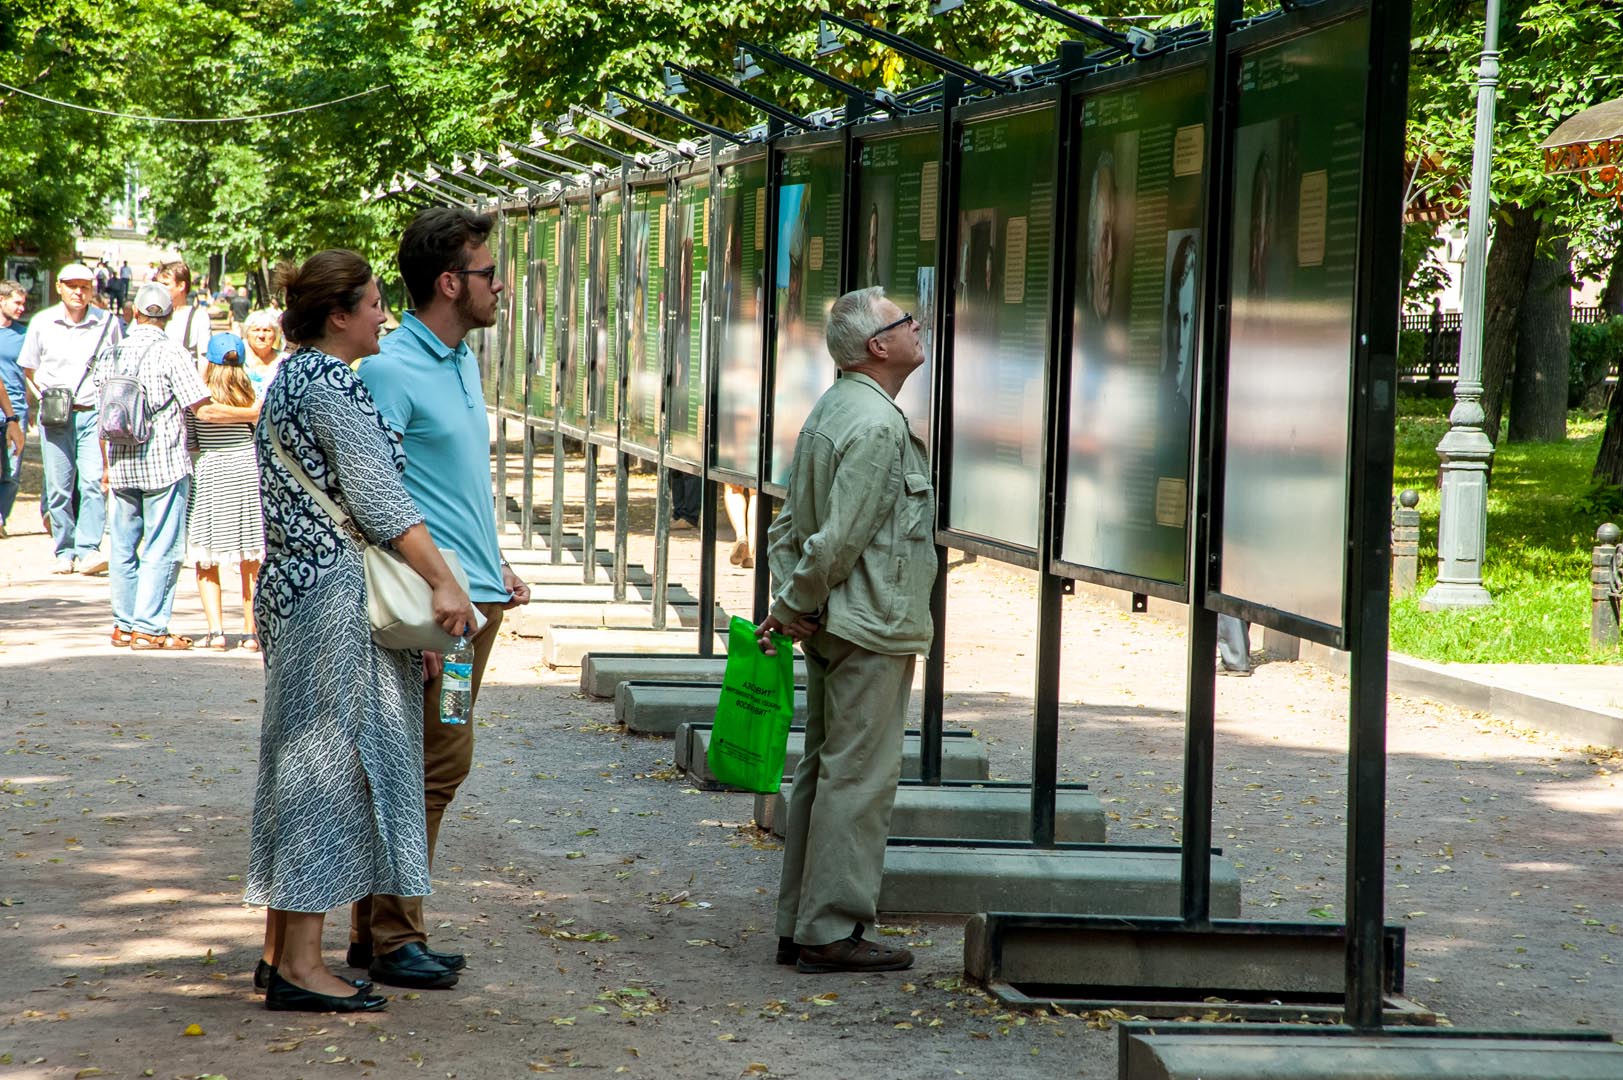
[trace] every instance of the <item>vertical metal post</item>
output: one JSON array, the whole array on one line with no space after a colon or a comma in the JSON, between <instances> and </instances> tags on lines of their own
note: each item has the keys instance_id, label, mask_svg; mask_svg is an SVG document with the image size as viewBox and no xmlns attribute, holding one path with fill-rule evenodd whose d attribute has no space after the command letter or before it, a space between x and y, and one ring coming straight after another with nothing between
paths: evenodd
<instances>
[{"instance_id":1,"label":"vertical metal post","mask_svg":"<svg viewBox=\"0 0 1623 1080\"><path fill-rule=\"evenodd\" d=\"M1079 42L1062 44L1062 75L1055 109L1057 134L1053 170L1055 196L1052 211L1049 277L1048 348L1045 363L1044 453L1041 469L1040 517L1037 548L1038 594L1030 804L1031 841L1038 848L1050 848L1055 844L1059 746L1059 699L1063 646L1062 619L1067 580L1051 572L1052 562L1064 509L1064 472L1068 447L1062 415L1069 406L1071 314L1067 306L1056 299L1072 295L1076 212L1074 143L1080 126L1080 99L1071 92L1072 74L1084 49Z\"/></svg>"},{"instance_id":2,"label":"vertical metal post","mask_svg":"<svg viewBox=\"0 0 1623 1080\"><path fill-rule=\"evenodd\" d=\"M1347 621L1350 652L1346 995L1346 1023L1361 1031L1381 1028L1384 991L1384 927L1387 657L1390 604L1391 485L1395 452L1395 399L1401 292L1404 126L1406 113L1411 0L1372 0L1370 11L1369 72L1365 106L1365 136L1356 301L1354 311L1352 453Z\"/></svg>"},{"instance_id":3,"label":"vertical metal post","mask_svg":"<svg viewBox=\"0 0 1623 1080\"><path fill-rule=\"evenodd\" d=\"M563 525L565 501L565 457L561 427L561 415L564 390L563 377L567 345L567 319L562 306L569 301L567 284L570 274L570 234L567 225L567 207L560 192L558 196L559 206L556 272L553 276L554 300L552 308L555 340L552 382L552 498L549 535L550 561L552 565L564 565Z\"/></svg>"},{"instance_id":4,"label":"vertical metal post","mask_svg":"<svg viewBox=\"0 0 1623 1080\"><path fill-rule=\"evenodd\" d=\"M933 339L931 411L932 440L936 452L930 466L939 506L946 496L942 486L943 460L950 437L950 380L945 379L950 338L953 331L952 283L955 279L955 261L958 226L957 206L958 164L955 150L954 114L965 89L962 78L952 75L943 75L936 230L937 299ZM921 704L921 779L925 784L940 785L944 724L945 668L948 586L948 549L936 544L937 574L931 590L932 643L925 661L924 692Z\"/></svg>"},{"instance_id":5,"label":"vertical metal post","mask_svg":"<svg viewBox=\"0 0 1623 1080\"><path fill-rule=\"evenodd\" d=\"M1493 600L1481 582L1485 554L1487 474L1495 451L1484 430L1482 350L1488 229L1491 207L1492 148L1496 92L1499 72L1499 0L1486 0L1484 45L1480 60L1463 292L1459 365L1449 430L1436 448L1442 463L1442 494L1438 536L1439 570L1437 581L1421 600L1422 609L1488 606Z\"/></svg>"},{"instance_id":6,"label":"vertical metal post","mask_svg":"<svg viewBox=\"0 0 1623 1080\"><path fill-rule=\"evenodd\" d=\"M1220 464L1228 351L1231 224L1229 212L1233 183L1231 159L1236 83L1227 45L1230 31L1243 12L1242 0L1217 0L1207 92L1208 102L1202 223L1200 333L1192 411L1187 578L1188 582L1185 733L1180 878L1180 915L1187 924L1206 925L1210 920L1217 616L1205 603L1212 588L1218 541L1214 516L1221 477Z\"/></svg>"},{"instance_id":7,"label":"vertical metal post","mask_svg":"<svg viewBox=\"0 0 1623 1080\"><path fill-rule=\"evenodd\" d=\"M626 602L628 589L629 496L629 455L625 450L626 411L626 391L629 377L630 291L629 253L624 239L628 234L626 223L630 210L632 194L629 185L628 169L622 167L619 204L620 224L617 235L622 238L615 251L608 257L620 259L620 268L616 323L616 354L619 359L618 372L615 471L615 520L613 578L613 597L615 602Z\"/></svg>"},{"instance_id":8,"label":"vertical metal post","mask_svg":"<svg viewBox=\"0 0 1623 1080\"><path fill-rule=\"evenodd\" d=\"M661 365L660 391L656 422L657 440L656 473L656 553L652 597L652 629L666 630L669 583L670 539L670 522L672 511L670 472L665 460L668 437L675 337L674 324L678 290L667 287L661 317L663 330L660 341ZM673 180L668 183L665 216L660 239L663 249L662 264L669 268L677 265L678 254L673 241L676 226L680 220L680 187ZM671 278L667 269L667 286Z\"/></svg>"},{"instance_id":9,"label":"vertical metal post","mask_svg":"<svg viewBox=\"0 0 1623 1080\"><path fill-rule=\"evenodd\" d=\"M596 185L592 184L582 207L585 213L586 256L585 313L578 322L584 334L580 350L585 377L583 453L583 505L582 550L583 584L595 584L597 576L597 482L598 446L592 438L597 410L601 403L594 399L595 368L607 359L598 355L600 273L604 273L602 262L603 232Z\"/></svg>"},{"instance_id":10,"label":"vertical metal post","mask_svg":"<svg viewBox=\"0 0 1623 1080\"><path fill-rule=\"evenodd\" d=\"M708 181L710 231L706 238L708 272L705 276L705 288L701 295L701 325L710 329L704 336L706 344L702 361L706 375L704 385L706 428L701 437L701 538L703 543L698 590L698 655L707 657L715 654L716 562L716 485L709 473L714 462L715 435L718 425L717 412L721 318L716 312L719 275L717 260L724 225L716 202L721 196L721 180L718 159L720 140L712 138L711 142Z\"/></svg>"},{"instance_id":11,"label":"vertical metal post","mask_svg":"<svg viewBox=\"0 0 1623 1080\"><path fill-rule=\"evenodd\" d=\"M493 496L495 518L499 543L506 535L508 520L506 508L506 426L502 408L502 393L513 347L510 334L504 332L494 362L494 383L497 389L493 400L495 453L494 457ZM506 266L508 224L506 212L499 208L497 219L499 232L497 250L498 267ZM505 312L513 302L510 291L505 302L498 305L498 326L507 326Z\"/></svg>"},{"instance_id":12,"label":"vertical metal post","mask_svg":"<svg viewBox=\"0 0 1623 1080\"><path fill-rule=\"evenodd\" d=\"M761 546L754 569L752 621L758 624L768 615L770 604L770 574L765 552L766 539L773 516L774 499L766 494L764 488L769 479L768 459L773 420L777 320L775 299L778 232L778 202L781 183L782 154L777 143L784 131L783 121L770 119L764 195L767 200L765 217L767 230L763 250L765 273L762 302L764 306L762 366L759 437L757 459L757 493L756 504L758 542Z\"/></svg>"},{"instance_id":13,"label":"vertical metal post","mask_svg":"<svg viewBox=\"0 0 1623 1080\"><path fill-rule=\"evenodd\" d=\"M522 299L531 317L526 319L527 337L523 375L520 385L521 400L518 412L522 435L522 477L520 521L521 546L526 549L533 548L534 528L534 471L535 434L530 413L530 382L534 367L534 357L538 344L533 309L533 290L537 285L525 267L521 272L525 282ZM530 231L529 251L533 257L536 250L539 230L534 204L530 202L527 226ZM517 292L517 282L508 282L509 288Z\"/></svg>"}]
</instances>

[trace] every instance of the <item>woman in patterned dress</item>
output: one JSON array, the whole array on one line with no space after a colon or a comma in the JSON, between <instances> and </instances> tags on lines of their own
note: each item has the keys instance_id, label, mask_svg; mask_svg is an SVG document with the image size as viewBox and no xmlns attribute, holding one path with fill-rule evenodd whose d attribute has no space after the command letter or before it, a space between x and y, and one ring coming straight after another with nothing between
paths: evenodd
<instances>
[{"instance_id":1,"label":"woman in patterned dress","mask_svg":"<svg viewBox=\"0 0 1623 1080\"><path fill-rule=\"evenodd\" d=\"M244 368L248 346L233 333L216 333L210 339L202 378L218 408L188 421L198 449L187 527L188 561L194 564L208 631L204 647L223 651L227 645L223 622L222 565L238 565L243 606L243 635L239 647L253 652L259 649L253 615L253 581L265 552L253 425L261 412L254 386Z\"/></svg>"},{"instance_id":2,"label":"woman in patterned dress","mask_svg":"<svg viewBox=\"0 0 1623 1080\"><path fill-rule=\"evenodd\" d=\"M435 620L453 635L476 623L475 610L443 561L401 480L404 456L349 363L376 352L383 311L369 265L353 251L323 251L285 275L284 334L300 348L284 360L263 402L257 435L267 548L254 605L267 669L262 734L245 900L268 906L267 950L261 971L269 1010L350 1011L381 1009L388 1000L331 973L320 953L325 912L373 893L416 896L429 894L423 778L420 653L382 649L371 640L360 547L307 494L276 457L278 443L374 543L389 543L432 586Z\"/></svg>"}]
</instances>

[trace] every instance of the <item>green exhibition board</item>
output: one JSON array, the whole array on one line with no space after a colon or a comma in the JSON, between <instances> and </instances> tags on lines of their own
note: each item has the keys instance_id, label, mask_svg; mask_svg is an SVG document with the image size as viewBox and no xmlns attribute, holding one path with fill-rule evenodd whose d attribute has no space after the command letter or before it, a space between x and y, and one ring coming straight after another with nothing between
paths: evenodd
<instances>
[{"instance_id":1,"label":"green exhibition board","mask_svg":"<svg viewBox=\"0 0 1623 1080\"><path fill-rule=\"evenodd\" d=\"M668 405L668 454L696 466L702 464L707 332L703 301L708 283L709 180L701 176L679 180L674 239L670 254L675 261L675 276L672 284L673 328L671 395Z\"/></svg>"},{"instance_id":2,"label":"green exhibition board","mask_svg":"<svg viewBox=\"0 0 1623 1080\"><path fill-rule=\"evenodd\" d=\"M559 255L561 216L557 206L539 210L534 217L533 257L530 268L529 295L534 323L532 369L530 375L527 413L532 418L550 420L555 416L556 367L558 349L556 308L559 283Z\"/></svg>"},{"instance_id":3,"label":"green exhibition board","mask_svg":"<svg viewBox=\"0 0 1623 1080\"><path fill-rule=\"evenodd\" d=\"M1368 19L1360 17L1242 54L1234 147L1233 242L1230 253L1231 311L1223 458L1220 591L1226 595L1339 628L1344 622L1353 336L1365 119L1363 105L1368 72Z\"/></svg>"},{"instance_id":4,"label":"green exhibition board","mask_svg":"<svg viewBox=\"0 0 1623 1080\"><path fill-rule=\"evenodd\" d=\"M951 484L945 522L949 528L1017 546L1035 547L1038 538L1044 422L1044 368L1049 341L1048 324L1055 189L1056 109L1050 101L1042 106L964 122L961 130L958 250L952 370Z\"/></svg>"},{"instance_id":5,"label":"green exhibition board","mask_svg":"<svg viewBox=\"0 0 1623 1080\"><path fill-rule=\"evenodd\" d=\"M760 433L760 403L765 317L766 164L763 157L748 161L721 165L719 187L713 210L719 217L722 256L711 302L718 316L717 371L714 465L752 479L757 476Z\"/></svg>"},{"instance_id":6,"label":"green exhibition board","mask_svg":"<svg viewBox=\"0 0 1623 1080\"><path fill-rule=\"evenodd\" d=\"M509 237L513 252L511 260L512 275L504 279L512 294L510 307L516 314L510 359L502 374L505 385L501 395L502 409L512 412L520 410L524 397L526 371L530 365L534 342L530 335L534 325L533 313L528 296L531 241L531 218L527 212L517 212L510 219L511 229Z\"/></svg>"},{"instance_id":7,"label":"green exhibition board","mask_svg":"<svg viewBox=\"0 0 1623 1080\"><path fill-rule=\"evenodd\" d=\"M1077 230L1065 512L1059 555L1066 562L1179 586L1185 584L1192 389L1199 321L1200 245L1207 111L1206 68L1199 66L1141 83L1084 96L1081 109L1075 216Z\"/></svg>"},{"instance_id":8,"label":"green exhibition board","mask_svg":"<svg viewBox=\"0 0 1623 1080\"><path fill-rule=\"evenodd\" d=\"M564 207L565 259L567 263L565 292L561 298L565 328L561 381L560 424L578 434L584 434L589 417L590 335L588 304L590 251L589 246L590 222L587 205L583 202L567 202Z\"/></svg>"},{"instance_id":9,"label":"green exhibition board","mask_svg":"<svg viewBox=\"0 0 1623 1080\"><path fill-rule=\"evenodd\" d=\"M837 370L827 351L824 334L828 313L840 293L841 278L844 159L844 145L837 143L806 149L787 148L781 159L774 294L777 315L772 424L768 465L771 482L786 487L800 428L819 397L834 381Z\"/></svg>"},{"instance_id":10,"label":"green exhibition board","mask_svg":"<svg viewBox=\"0 0 1623 1080\"><path fill-rule=\"evenodd\" d=\"M858 220L855 287L883 286L887 297L918 320L926 363L910 375L896 399L914 432L928 443L937 295L937 249L941 136L936 127L911 132L870 137L861 142L857 203Z\"/></svg>"},{"instance_id":11,"label":"green exhibition board","mask_svg":"<svg viewBox=\"0 0 1623 1080\"><path fill-rule=\"evenodd\" d=\"M597 327L597 360L593 368L592 427L601 437L612 440L617 434L620 402L620 294L622 282L621 250L622 230L622 199L618 189L609 189L598 200L598 226L596 245L598 261L597 279L601 287L594 291L594 323Z\"/></svg>"},{"instance_id":12,"label":"green exhibition board","mask_svg":"<svg viewBox=\"0 0 1623 1080\"><path fill-rule=\"evenodd\" d=\"M663 379L661 342L664 322L662 316L666 274L663 248L668 190L667 186L633 189L625 239L630 278L628 342L629 354L625 395L626 399L625 438L628 447L648 459L656 458L658 450L660 397Z\"/></svg>"}]
</instances>

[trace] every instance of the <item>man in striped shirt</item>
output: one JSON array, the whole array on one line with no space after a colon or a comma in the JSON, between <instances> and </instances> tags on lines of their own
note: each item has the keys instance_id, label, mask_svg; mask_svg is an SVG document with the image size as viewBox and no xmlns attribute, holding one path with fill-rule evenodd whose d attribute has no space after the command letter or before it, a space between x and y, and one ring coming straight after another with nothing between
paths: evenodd
<instances>
[{"instance_id":1,"label":"man in striped shirt","mask_svg":"<svg viewBox=\"0 0 1623 1080\"><path fill-rule=\"evenodd\" d=\"M169 633L169 624L184 547L192 467L186 444L185 411L207 404L212 398L190 354L166 335L165 327L174 309L168 288L151 282L136 292L134 328L111 359L97 363L94 376L98 390L114 374L132 375L140 382L150 423L150 436L142 443L108 442L109 482L113 497L111 521L111 597L115 623L111 643L139 650L183 650L191 648L192 639Z\"/></svg>"}]
</instances>

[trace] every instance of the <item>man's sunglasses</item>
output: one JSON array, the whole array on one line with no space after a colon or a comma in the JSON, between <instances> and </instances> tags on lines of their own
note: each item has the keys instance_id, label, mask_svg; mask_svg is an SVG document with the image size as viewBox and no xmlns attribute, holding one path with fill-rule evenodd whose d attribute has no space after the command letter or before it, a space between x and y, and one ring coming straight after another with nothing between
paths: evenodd
<instances>
[{"instance_id":1,"label":"man's sunglasses","mask_svg":"<svg viewBox=\"0 0 1623 1080\"><path fill-rule=\"evenodd\" d=\"M872 340L897 327L912 324L915 320L915 316L911 313L905 313L902 317L882 327L873 333L868 340Z\"/></svg>"},{"instance_id":2,"label":"man's sunglasses","mask_svg":"<svg viewBox=\"0 0 1623 1080\"><path fill-rule=\"evenodd\" d=\"M496 276L497 270L495 265L478 269L454 269L447 272L462 276L475 276L484 277L488 284L493 282Z\"/></svg>"}]
</instances>

